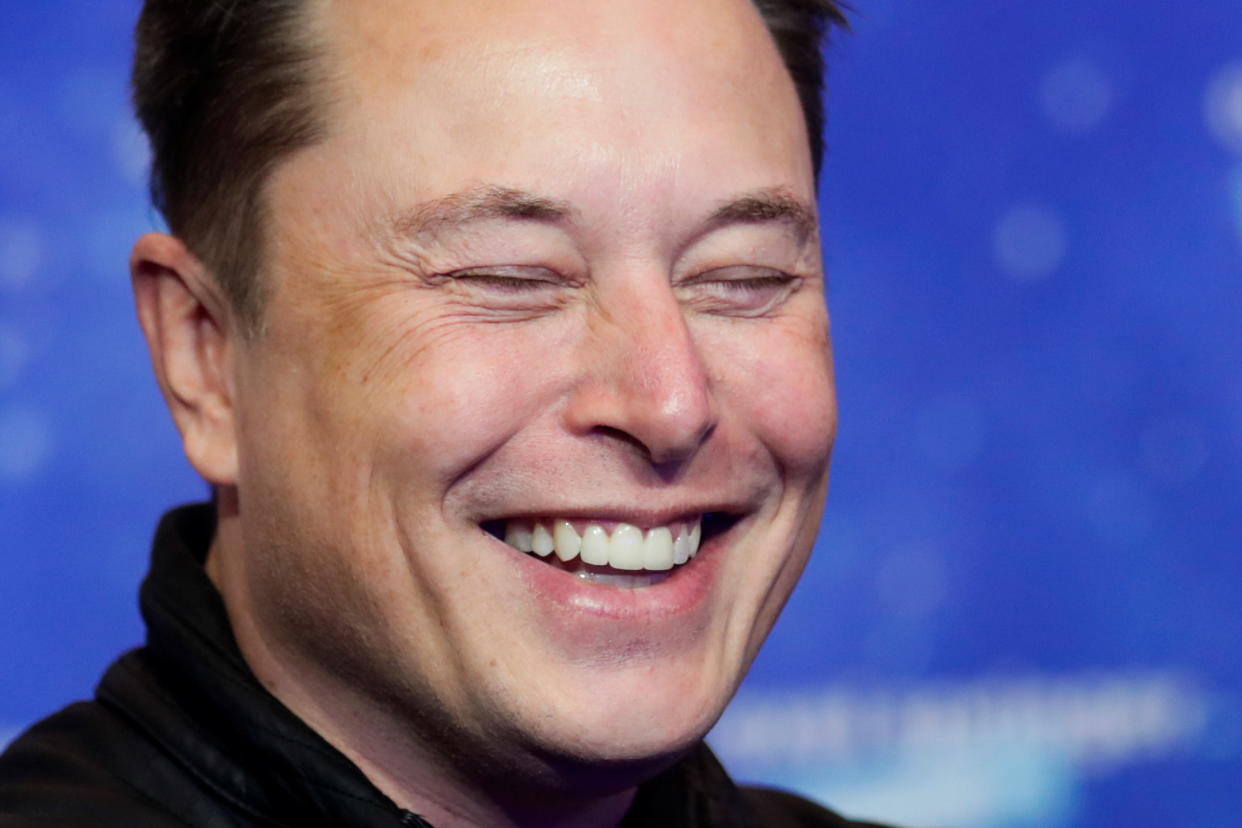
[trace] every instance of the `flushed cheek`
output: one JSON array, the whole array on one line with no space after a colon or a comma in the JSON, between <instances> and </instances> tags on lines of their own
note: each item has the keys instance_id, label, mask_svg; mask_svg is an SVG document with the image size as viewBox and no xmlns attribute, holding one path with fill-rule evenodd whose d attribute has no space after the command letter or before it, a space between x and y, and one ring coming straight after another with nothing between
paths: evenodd
<instances>
[{"instance_id":1,"label":"flushed cheek","mask_svg":"<svg viewBox=\"0 0 1242 828\"><path fill-rule=\"evenodd\" d=\"M429 297L413 295L396 298L350 327L354 332L352 340L337 342L336 353L349 353L348 364L321 378L317 408L331 416L347 416L351 422L336 423L344 440L377 442L407 468L449 474L493 451L528 421L547 400L563 360L555 359L556 332L537 324L501 324L477 321L438 304L429 308L418 307ZM354 400L345 405L342 394L349 394Z\"/></svg>"},{"instance_id":2,"label":"flushed cheek","mask_svg":"<svg viewBox=\"0 0 1242 828\"><path fill-rule=\"evenodd\" d=\"M830 350L826 338L786 334L777 330L777 335L755 338L743 347L730 349L725 360L719 360L722 392L729 395L731 405L755 438L759 440L787 474L821 475L825 469L836 433L837 413Z\"/></svg>"},{"instance_id":3,"label":"flushed cheek","mask_svg":"<svg viewBox=\"0 0 1242 828\"><path fill-rule=\"evenodd\" d=\"M541 356L542 347L526 347L525 336L488 336L489 331L473 331L446 343L444 347L426 349L394 384L398 398L396 409L402 412L399 427L422 450L446 457L457 454L473 455L475 460L495 450L539 414L556 382L554 361Z\"/></svg>"},{"instance_id":4,"label":"flushed cheek","mask_svg":"<svg viewBox=\"0 0 1242 828\"><path fill-rule=\"evenodd\" d=\"M793 377L779 374L769 377L767 406L755 407L754 418L761 424L762 438L786 468L804 470L816 475L825 472L835 438L837 425L837 408L831 374L827 370Z\"/></svg>"}]
</instances>

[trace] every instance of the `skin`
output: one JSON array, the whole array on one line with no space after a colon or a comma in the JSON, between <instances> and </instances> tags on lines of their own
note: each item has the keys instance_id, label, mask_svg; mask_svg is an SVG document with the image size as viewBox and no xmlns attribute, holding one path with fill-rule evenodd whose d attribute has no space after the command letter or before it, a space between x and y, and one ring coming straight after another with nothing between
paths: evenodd
<instances>
[{"instance_id":1,"label":"skin","mask_svg":"<svg viewBox=\"0 0 1242 828\"><path fill-rule=\"evenodd\" d=\"M158 376L193 465L220 493L220 525L207 565L224 598L245 659L269 690L358 764L384 793L439 825L610 825L618 823L639 784L692 748L722 712L802 570L817 530L837 418L824 299L810 154L795 90L748 0L318 3L311 22L322 44L328 131L323 141L280 162L269 181L268 301L259 335L247 337L204 266L177 239L153 233L137 242L131 261L137 306ZM729 512L738 522L665 583L639 591L585 583L502 544L479 525L508 517L570 517L652 525L707 511Z\"/></svg>"}]
</instances>

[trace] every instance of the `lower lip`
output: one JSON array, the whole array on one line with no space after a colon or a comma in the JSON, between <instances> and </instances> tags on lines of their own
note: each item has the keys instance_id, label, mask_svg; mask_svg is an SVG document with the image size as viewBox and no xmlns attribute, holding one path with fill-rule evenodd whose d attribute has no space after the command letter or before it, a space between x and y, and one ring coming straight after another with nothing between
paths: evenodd
<instances>
[{"instance_id":1,"label":"lower lip","mask_svg":"<svg viewBox=\"0 0 1242 828\"><path fill-rule=\"evenodd\" d=\"M639 625L671 620L682 621L707 607L721 561L723 535L705 541L695 557L672 571L666 579L645 587L625 588L593 582L497 541L511 554L527 587L541 599L541 603L551 614L579 623L593 618L611 623L628 622Z\"/></svg>"}]
</instances>

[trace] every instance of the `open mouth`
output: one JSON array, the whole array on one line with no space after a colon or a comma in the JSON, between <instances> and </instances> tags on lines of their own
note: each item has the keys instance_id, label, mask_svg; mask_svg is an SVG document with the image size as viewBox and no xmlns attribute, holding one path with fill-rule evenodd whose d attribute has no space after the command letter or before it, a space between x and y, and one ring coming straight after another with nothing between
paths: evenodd
<instances>
[{"instance_id":1,"label":"open mouth","mask_svg":"<svg viewBox=\"0 0 1242 828\"><path fill-rule=\"evenodd\" d=\"M645 529L625 522L597 522L556 518L492 520L481 524L484 530L516 549L588 581L621 588L641 588L661 583L695 558L703 544L732 527L740 517L723 513L708 513Z\"/></svg>"}]
</instances>

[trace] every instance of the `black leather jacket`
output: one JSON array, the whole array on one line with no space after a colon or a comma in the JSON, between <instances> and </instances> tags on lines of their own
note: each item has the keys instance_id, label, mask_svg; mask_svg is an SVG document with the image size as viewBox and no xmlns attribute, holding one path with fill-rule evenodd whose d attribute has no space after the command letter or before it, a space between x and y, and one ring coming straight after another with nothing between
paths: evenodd
<instances>
[{"instance_id":1,"label":"black leather jacket","mask_svg":"<svg viewBox=\"0 0 1242 828\"><path fill-rule=\"evenodd\" d=\"M254 826L394 828L429 825L418 815L401 809L371 784L356 766L268 693L252 675L235 644L222 601L201 566L214 530L213 509L206 504L179 509L166 515L157 531L151 570L141 590L141 607L148 630L147 645L123 655L105 674L92 701L75 704L35 725L0 755L0 827L95 826L102 828L250 828ZM685 826L689 828L769 828L856 825L791 794L736 786L704 745L678 764L642 786L622 826Z\"/></svg>"}]
</instances>

